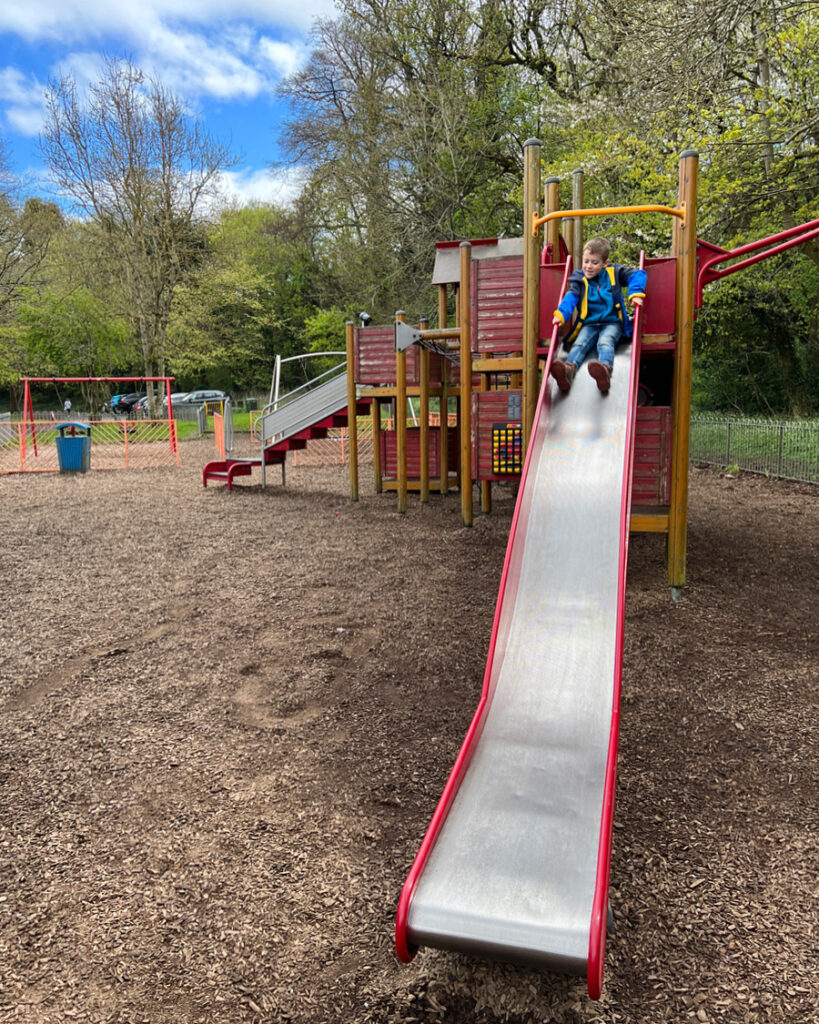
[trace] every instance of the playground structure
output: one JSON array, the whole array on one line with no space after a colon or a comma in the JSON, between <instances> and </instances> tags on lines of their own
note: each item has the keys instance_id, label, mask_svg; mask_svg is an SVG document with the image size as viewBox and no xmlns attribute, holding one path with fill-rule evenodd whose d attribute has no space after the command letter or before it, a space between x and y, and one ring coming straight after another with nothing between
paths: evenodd
<instances>
[{"instance_id":1,"label":"playground structure","mask_svg":"<svg viewBox=\"0 0 819 1024\"><path fill-rule=\"evenodd\" d=\"M153 420L89 420L92 468L104 470L147 468L179 465L179 447L171 397L172 377L59 377L35 378L22 378L24 386L23 416L20 422L5 424L0 435L0 475L11 473L50 473L59 470L55 440L62 426L59 419L36 419L32 401L31 385L67 383L120 384L148 383L163 385L168 398L167 417Z\"/></svg>"},{"instance_id":2,"label":"playground structure","mask_svg":"<svg viewBox=\"0 0 819 1024\"><path fill-rule=\"evenodd\" d=\"M541 146L532 139L525 146L524 238L439 244L433 278L438 290L438 326L409 325L400 311L391 326L347 325L346 372L260 416L261 467L279 461L363 403L371 403L375 491L396 491L398 512L405 512L410 490L423 500L458 486L464 526L473 522L473 486L479 484L482 510L490 512L494 482L519 486L480 703L401 894L396 922L396 950L405 962L423 944L586 975L589 994L598 999L602 989L618 740L625 588L630 532L665 534L668 581L676 598L685 582L693 318L705 285L819 235L819 220L729 252L699 240L696 233L698 155L690 150L681 155L677 204L585 209L582 174L573 175L573 206L561 209L558 178L541 179ZM583 223L591 217L651 213L671 219L670 256L640 259L648 277L645 304L637 315L631 342L618 348L610 393L602 398L589 374L579 373L568 396L560 396L548 373L560 342L551 318L583 249ZM358 499L356 416L348 417L350 499ZM230 479L235 463L225 462L203 476ZM418 426L408 425L407 400L419 401ZM439 427L430 426L430 402L438 402ZM449 324L450 293L454 296L455 324ZM449 402L456 406L456 423L449 426ZM384 430L384 410L395 427Z\"/></svg>"}]
</instances>

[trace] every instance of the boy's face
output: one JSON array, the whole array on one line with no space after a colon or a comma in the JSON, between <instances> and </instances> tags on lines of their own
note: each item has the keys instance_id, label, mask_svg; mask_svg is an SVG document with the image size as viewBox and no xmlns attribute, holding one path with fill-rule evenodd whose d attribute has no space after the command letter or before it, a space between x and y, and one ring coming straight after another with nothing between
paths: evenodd
<instances>
[{"instance_id":1,"label":"boy's face","mask_svg":"<svg viewBox=\"0 0 819 1024\"><path fill-rule=\"evenodd\" d=\"M608 264L608 260L604 260L602 256L584 249L582 261L582 269L584 274L587 279L592 279Z\"/></svg>"}]
</instances>

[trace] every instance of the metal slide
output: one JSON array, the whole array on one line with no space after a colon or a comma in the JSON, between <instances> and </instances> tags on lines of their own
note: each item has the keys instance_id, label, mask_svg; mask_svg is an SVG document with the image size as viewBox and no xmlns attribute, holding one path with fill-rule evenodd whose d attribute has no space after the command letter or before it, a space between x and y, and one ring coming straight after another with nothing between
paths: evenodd
<instances>
[{"instance_id":1,"label":"metal slide","mask_svg":"<svg viewBox=\"0 0 819 1024\"><path fill-rule=\"evenodd\" d=\"M311 387L298 389L283 398L276 409L269 405L263 412L258 424L263 449L286 439L313 425L321 420L346 408L348 403L346 372L337 372L334 377L314 387L315 381L308 382Z\"/></svg>"},{"instance_id":2,"label":"metal slide","mask_svg":"<svg viewBox=\"0 0 819 1024\"><path fill-rule=\"evenodd\" d=\"M618 348L610 393L603 397L583 365L568 395L559 395L552 380L544 384L507 553L481 703L402 894L396 926L396 944L400 959L410 960L417 946L427 945L543 966L560 972L587 974L590 994L599 998L605 937L622 650L622 625L630 504L630 466L636 396L636 365L632 366L632 345Z\"/></svg>"}]
</instances>

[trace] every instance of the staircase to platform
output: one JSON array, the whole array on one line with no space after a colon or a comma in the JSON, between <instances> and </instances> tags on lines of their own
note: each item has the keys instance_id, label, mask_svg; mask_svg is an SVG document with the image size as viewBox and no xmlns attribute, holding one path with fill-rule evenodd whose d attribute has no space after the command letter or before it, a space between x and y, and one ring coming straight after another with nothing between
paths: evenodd
<instances>
[{"instance_id":1,"label":"staircase to platform","mask_svg":"<svg viewBox=\"0 0 819 1024\"><path fill-rule=\"evenodd\" d=\"M236 477L251 475L254 467L262 467L262 485L266 485L266 466L281 465L284 482L287 451L304 449L311 439L325 438L331 429L348 426L349 414L346 372L340 372L331 379L318 384L314 381L266 407L254 426L254 434L260 445L260 456L244 458L233 458L208 462L203 469L203 486L207 487L208 480L225 481L230 491ZM367 400L357 400L355 415L367 414L371 401Z\"/></svg>"}]
</instances>

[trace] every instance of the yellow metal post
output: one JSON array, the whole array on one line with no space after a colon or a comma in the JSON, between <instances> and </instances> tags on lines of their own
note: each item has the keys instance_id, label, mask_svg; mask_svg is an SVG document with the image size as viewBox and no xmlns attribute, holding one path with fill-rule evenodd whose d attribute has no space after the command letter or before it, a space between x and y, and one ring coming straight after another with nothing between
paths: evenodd
<instances>
[{"instance_id":1,"label":"yellow metal post","mask_svg":"<svg viewBox=\"0 0 819 1024\"><path fill-rule=\"evenodd\" d=\"M524 296L522 349L523 353L523 452L527 449L534 420L538 391L536 352L539 334L539 285L540 233L532 230L531 226L535 218L540 215L540 172L541 142L536 139L528 139L524 145Z\"/></svg>"},{"instance_id":2,"label":"yellow metal post","mask_svg":"<svg viewBox=\"0 0 819 1024\"><path fill-rule=\"evenodd\" d=\"M355 376L354 345L354 322L346 322L346 357L347 379L348 419L350 499L356 502L359 498L358 457L357 418L356 412L357 398Z\"/></svg>"},{"instance_id":3,"label":"yellow metal post","mask_svg":"<svg viewBox=\"0 0 819 1024\"><path fill-rule=\"evenodd\" d=\"M396 381L395 420L397 451L397 506L398 512L404 514L407 510L407 418L406 414L407 394L406 365L407 366L406 350L396 353ZM396 321L406 322L406 315L402 310L395 313Z\"/></svg>"},{"instance_id":4,"label":"yellow metal post","mask_svg":"<svg viewBox=\"0 0 819 1024\"><path fill-rule=\"evenodd\" d=\"M692 355L697 238L696 227L698 152L689 149L681 155L679 205L685 215L675 235L677 266L677 304L676 345L673 390L673 444L668 546L668 578L675 598L685 583L691 389Z\"/></svg>"},{"instance_id":5,"label":"yellow metal post","mask_svg":"<svg viewBox=\"0 0 819 1024\"><path fill-rule=\"evenodd\" d=\"M421 346L419 354L420 394L419 409L420 427L420 502L426 502L429 498L429 410L430 372L430 353L428 348ZM419 322L419 330L425 330L429 328L429 322L425 319Z\"/></svg>"},{"instance_id":6,"label":"yellow metal post","mask_svg":"<svg viewBox=\"0 0 819 1024\"><path fill-rule=\"evenodd\" d=\"M462 241L460 249L459 326L461 331L460 338L460 453L461 457L460 476L462 518L464 526L472 526L473 520L472 493L471 440L471 388L472 384L471 351L471 243Z\"/></svg>"}]
</instances>

